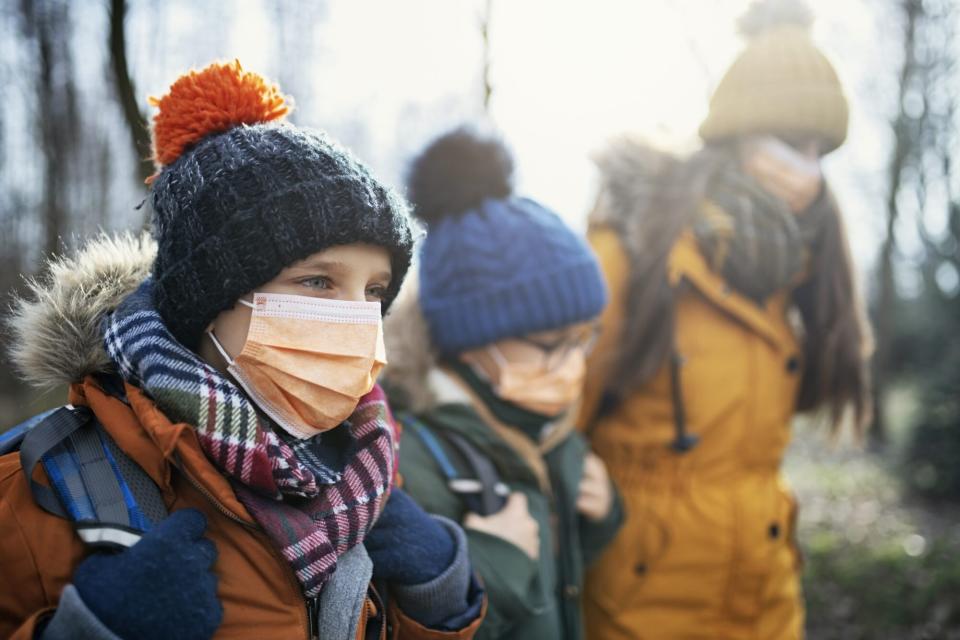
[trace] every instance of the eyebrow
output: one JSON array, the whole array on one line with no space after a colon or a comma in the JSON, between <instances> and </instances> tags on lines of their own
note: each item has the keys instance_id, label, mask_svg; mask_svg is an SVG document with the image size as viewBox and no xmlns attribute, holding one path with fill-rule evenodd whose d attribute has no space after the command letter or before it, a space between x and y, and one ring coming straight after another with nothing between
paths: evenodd
<instances>
[{"instance_id":1,"label":"eyebrow","mask_svg":"<svg viewBox=\"0 0 960 640\"><path fill-rule=\"evenodd\" d=\"M290 268L294 270L303 271L310 271L319 270L337 274L341 274L353 268L346 263L339 261L321 260L317 259L293 265ZM376 280L380 279L388 281L392 280L392 274L388 271L382 271L372 276L371 279Z\"/></svg>"},{"instance_id":2,"label":"eyebrow","mask_svg":"<svg viewBox=\"0 0 960 640\"><path fill-rule=\"evenodd\" d=\"M334 272L340 272L348 270L348 265L341 261L334 261L314 259L291 265L291 268L302 270L322 270Z\"/></svg>"}]
</instances>

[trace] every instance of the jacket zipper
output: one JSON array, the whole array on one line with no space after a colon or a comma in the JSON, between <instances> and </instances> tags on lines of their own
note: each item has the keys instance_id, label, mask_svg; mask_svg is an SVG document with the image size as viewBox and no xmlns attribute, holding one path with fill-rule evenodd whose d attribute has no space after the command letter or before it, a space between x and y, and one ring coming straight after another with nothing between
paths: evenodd
<instances>
[{"instance_id":1,"label":"jacket zipper","mask_svg":"<svg viewBox=\"0 0 960 640\"><path fill-rule=\"evenodd\" d=\"M319 629L319 598L317 597L307 598L306 602L308 625L309 640L320 640Z\"/></svg>"},{"instance_id":2,"label":"jacket zipper","mask_svg":"<svg viewBox=\"0 0 960 640\"><path fill-rule=\"evenodd\" d=\"M176 461L175 466L195 489L199 492L222 514L229 519L236 522L253 531L260 531L259 527L244 520L224 506L189 473ZM304 629L306 631L308 640L318 640L319 604L317 597L306 599L306 623ZM286 561L274 548L268 541L267 547L271 553L287 571L284 572L295 593L303 593L300 585Z\"/></svg>"},{"instance_id":3,"label":"jacket zipper","mask_svg":"<svg viewBox=\"0 0 960 640\"><path fill-rule=\"evenodd\" d=\"M244 520L224 506L188 472L178 462L174 465L184 476L193 487L197 490L222 514L228 518L250 529L256 530L258 528L249 522Z\"/></svg>"}]
</instances>

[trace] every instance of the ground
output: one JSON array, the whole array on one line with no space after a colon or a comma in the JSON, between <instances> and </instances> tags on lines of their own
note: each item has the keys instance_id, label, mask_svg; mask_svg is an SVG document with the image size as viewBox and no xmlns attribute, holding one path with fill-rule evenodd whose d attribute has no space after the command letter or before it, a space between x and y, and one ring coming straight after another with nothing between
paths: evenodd
<instances>
[{"instance_id":1,"label":"ground","mask_svg":"<svg viewBox=\"0 0 960 640\"><path fill-rule=\"evenodd\" d=\"M804 585L808 611L808 639L813 640L960 639L960 505L931 504L904 493L900 469L901 434L894 433L884 453L868 452L847 443L837 445L809 425L797 425L797 435L786 462L786 470L801 503L798 535L805 559Z\"/></svg>"}]
</instances>

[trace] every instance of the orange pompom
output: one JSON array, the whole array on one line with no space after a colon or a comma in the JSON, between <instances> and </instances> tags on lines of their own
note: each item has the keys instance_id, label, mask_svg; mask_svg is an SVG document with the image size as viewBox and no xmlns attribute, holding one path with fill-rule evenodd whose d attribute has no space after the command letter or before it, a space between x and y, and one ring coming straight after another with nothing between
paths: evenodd
<instances>
[{"instance_id":1,"label":"orange pompom","mask_svg":"<svg viewBox=\"0 0 960 640\"><path fill-rule=\"evenodd\" d=\"M150 104L160 109L153 121L153 159L159 170L176 160L187 148L210 134L221 132L242 124L264 123L284 117L291 110L276 85L268 84L262 76L251 72L243 72L239 60L229 63L214 63L200 71L192 71L180 77L172 84L168 93L161 98L149 98Z\"/></svg>"}]
</instances>

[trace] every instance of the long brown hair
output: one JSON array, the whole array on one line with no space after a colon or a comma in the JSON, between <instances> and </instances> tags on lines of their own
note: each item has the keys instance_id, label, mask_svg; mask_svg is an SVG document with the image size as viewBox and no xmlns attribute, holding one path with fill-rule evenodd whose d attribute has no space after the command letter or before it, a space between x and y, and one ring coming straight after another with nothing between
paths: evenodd
<instances>
[{"instance_id":1,"label":"long brown hair","mask_svg":"<svg viewBox=\"0 0 960 640\"><path fill-rule=\"evenodd\" d=\"M615 402L648 381L662 366L674 346L676 290L667 281L667 256L682 231L691 223L715 174L730 158L730 147L711 144L686 158L679 158L624 140L598 161L604 178L600 203L590 221L591 226L611 226L619 232L631 261L625 324L621 339L623 347L609 364L614 373L607 393ZM842 217L835 199L827 192L824 203L826 221L809 277L794 292L793 299L803 324L802 339L805 366L796 408L803 412L824 412L834 429L839 427L849 406L859 433L869 421L871 405L868 359L873 345L864 307L856 289L854 272Z\"/></svg>"}]
</instances>

